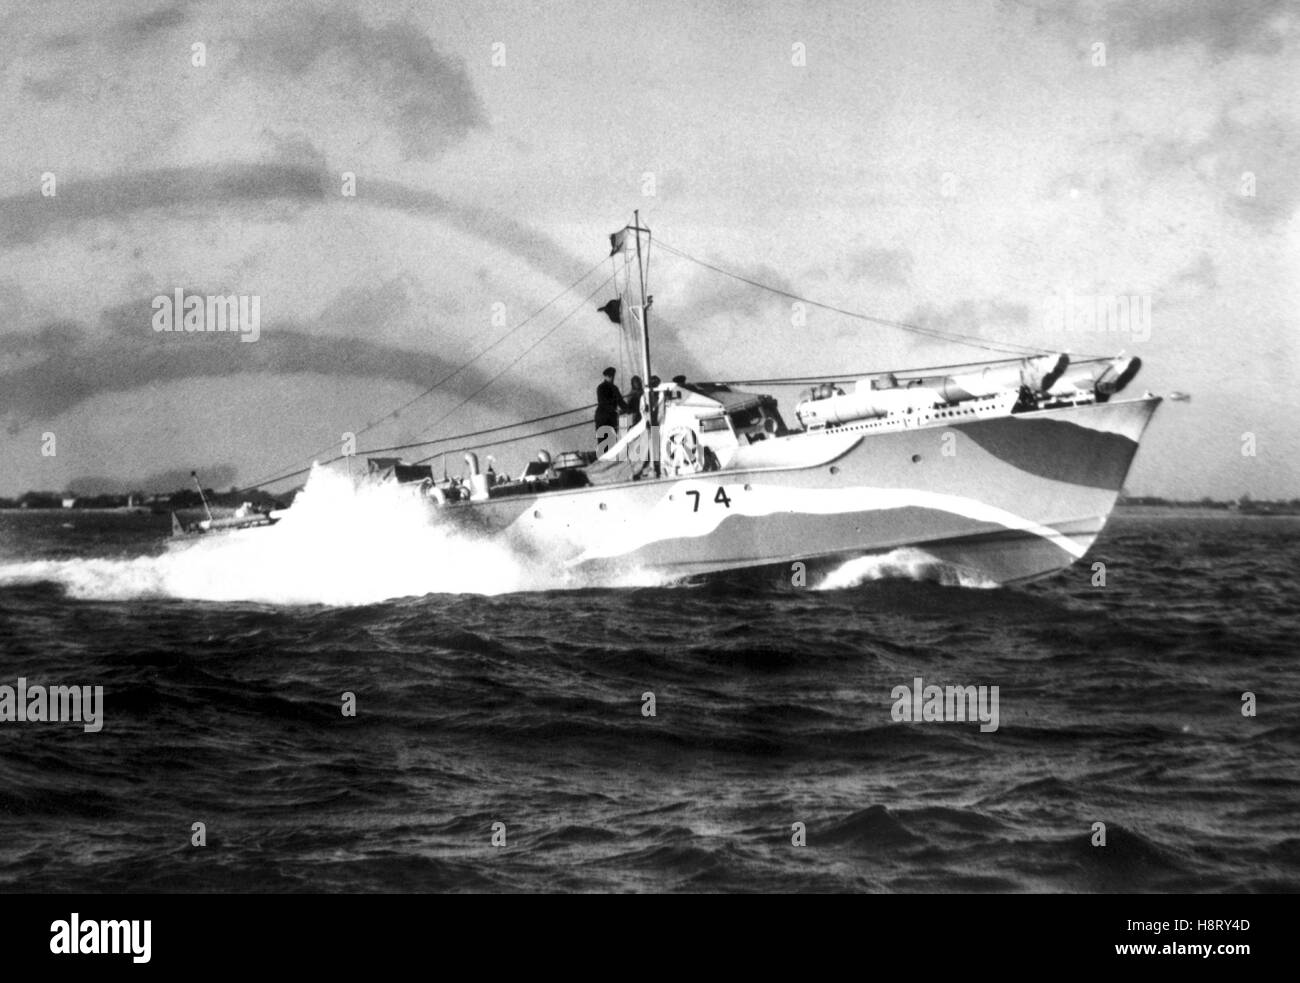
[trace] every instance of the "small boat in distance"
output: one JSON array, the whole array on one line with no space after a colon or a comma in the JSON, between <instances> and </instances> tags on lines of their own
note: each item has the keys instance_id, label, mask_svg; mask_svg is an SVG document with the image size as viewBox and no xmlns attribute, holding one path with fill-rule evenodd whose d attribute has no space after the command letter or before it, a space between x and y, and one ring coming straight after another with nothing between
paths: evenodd
<instances>
[{"instance_id":1,"label":"small boat in distance","mask_svg":"<svg viewBox=\"0 0 1300 983\"><path fill-rule=\"evenodd\" d=\"M214 516L195 471L191 471L191 476L195 482L205 515L203 519L185 522L180 519L175 511L171 511L172 537L188 537L272 525L279 520L279 516L273 515L271 509L255 507L250 501L243 503L227 515Z\"/></svg>"}]
</instances>

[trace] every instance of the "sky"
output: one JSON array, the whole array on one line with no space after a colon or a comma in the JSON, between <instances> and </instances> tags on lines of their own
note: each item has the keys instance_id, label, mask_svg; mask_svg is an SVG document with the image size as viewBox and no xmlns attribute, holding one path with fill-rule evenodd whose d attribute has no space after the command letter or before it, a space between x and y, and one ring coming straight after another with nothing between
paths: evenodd
<instances>
[{"instance_id":1,"label":"sky","mask_svg":"<svg viewBox=\"0 0 1300 983\"><path fill-rule=\"evenodd\" d=\"M1132 495L1300 498L1300 415L1284 407L1296 384L1300 254L1300 4L1268 0L781 2L196 2L156 0L89 3L0 3L0 470L0 491L176 489L196 467L209 487L248 484L334 455L348 432L361 451L493 426L591 403L605 364L635 372L600 304L610 298L607 237L639 211L658 243L805 298L887 319L1004 343L1072 352L1139 355L1144 366L1129 392L1189 393L1157 412L1128 480ZM719 379L868 372L986 358L986 351L790 303L651 246L655 373ZM258 297L260 336L154 331L154 301L176 291ZM1052 301L1118 296L1150 303L1150 326L1050 322ZM586 441L582 429L501 450L505 463ZM415 397L477 354L481 357L426 397ZM793 418L792 391L775 391Z\"/></svg>"}]
</instances>

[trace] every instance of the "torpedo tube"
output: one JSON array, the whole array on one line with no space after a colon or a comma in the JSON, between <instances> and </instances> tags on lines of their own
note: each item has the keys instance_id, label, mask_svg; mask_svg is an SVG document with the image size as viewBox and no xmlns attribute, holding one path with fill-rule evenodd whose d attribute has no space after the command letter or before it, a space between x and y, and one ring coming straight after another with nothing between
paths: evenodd
<instances>
[{"instance_id":1,"label":"torpedo tube","mask_svg":"<svg viewBox=\"0 0 1300 983\"><path fill-rule=\"evenodd\" d=\"M1047 392L1066 371L1071 362L1066 354L1052 354L1022 360L1013 364L991 365L977 371L951 375L936 379L922 379L920 384L935 387L950 403L992 395L1001 392L1026 388L1035 393Z\"/></svg>"},{"instance_id":2,"label":"torpedo tube","mask_svg":"<svg viewBox=\"0 0 1300 983\"><path fill-rule=\"evenodd\" d=\"M1050 394L1056 396L1072 396L1082 393L1093 393L1099 402L1104 402L1127 387L1140 370L1142 362L1139 357L1122 355L1112 359L1106 359L1077 363L1050 388Z\"/></svg>"},{"instance_id":3,"label":"torpedo tube","mask_svg":"<svg viewBox=\"0 0 1300 983\"><path fill-rule=\"evenodd\" d=\"M796 414L804 427L809 428L931 408L947 401L939 391L926 387L914 387L878 390L872 390L870 378L857 382L853 393L833 395L822 398L814 397L797 405Z\"/></svg>"},{"instance_id":4,"label":"torpedo tube","mask_svg":"<svg viewBox=\"0 0 1300 983\"><path fill-rule=\"evenodd\" d=\"M941 376L913 378L901 385L892 374L858 381L853 393L845 395L836 385L823 384L811 390L796 407L796 413L802 425L808 428L922 410L1025 388L1035 393L1046 392L1065 373L1070 363L1066 354L1051 354L1022 360L1009 364L991 365L977 371Z\"/></svg>"}]
</instances>

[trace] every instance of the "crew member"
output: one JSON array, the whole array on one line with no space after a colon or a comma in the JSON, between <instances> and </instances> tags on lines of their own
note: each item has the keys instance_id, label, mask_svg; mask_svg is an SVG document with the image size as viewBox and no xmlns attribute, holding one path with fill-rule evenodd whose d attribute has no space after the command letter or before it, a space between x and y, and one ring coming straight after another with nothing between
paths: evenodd
<instances>
[{"instance_id":1,"label":"crew member","mask_svg":"<svg viewBox=\"0 0 1300 983\"><path fill-rule=\"evenodd\" d=\"M627 410L632 416L630 427L634 427L642 420L642 405L644 394L643 382L639 376L633 375L630 384L630 389L624 400Z\"/></svg>"},{"instance_id":2,"label":"crew member","mask_svg":"<svg viewBox=\"0 0 1300 983\"><path fill-rule=\"evenodd\" d=\"M625 408L625 403L621 393L614 381L617 371L612 367L608 367L603 372L604 380L597 387L597 405L595 413L595 426L598 433L605 427L611 428L617 434L619 427L619 415Z\"/></svg>"}]
</instances>

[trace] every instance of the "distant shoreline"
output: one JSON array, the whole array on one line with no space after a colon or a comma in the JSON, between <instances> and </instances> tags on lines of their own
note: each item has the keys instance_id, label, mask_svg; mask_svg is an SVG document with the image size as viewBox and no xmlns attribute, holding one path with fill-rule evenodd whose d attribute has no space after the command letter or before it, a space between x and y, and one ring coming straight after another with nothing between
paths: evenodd
<instances>
[{"instance_id":1,"label":"distant shoreline","mask_svg":"<svg viewBox=\"0 0 1300 983\"><path fill-rule=\"evenodd\" d=\"M1192 514L1227 518L1242 517L1300 517L1300 508L1287 505L1279 505L1273 508L1247 507L1249 508L1231 507L1225 504L1208 505L1176 503L1117 503L1114 512L1153 514L1162 513Z\"/></svg>"},{"instance_id":2,"label":"distant shoreline","mask_svg":"<svg viewBox=\"0 0 1300 983\"><path fill-rule=\"evenodd\" d=\"M104 507L73 507L67 508L59 506L0 506L0 513L8 512L25 513L105 513L166 515L171 509L158 510L147 507L118 507L114 506Z\"/></svg>"}]
</instances>

